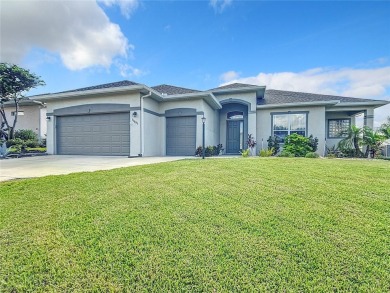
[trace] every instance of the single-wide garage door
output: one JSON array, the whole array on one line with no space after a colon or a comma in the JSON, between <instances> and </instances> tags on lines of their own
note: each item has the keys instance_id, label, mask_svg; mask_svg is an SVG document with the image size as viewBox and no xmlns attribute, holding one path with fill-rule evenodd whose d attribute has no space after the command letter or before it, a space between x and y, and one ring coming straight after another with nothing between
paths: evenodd
<instances>
[{"instance_id":1,"label":"single-wide garage door","mask_svg":"<svg viewBox=\"0 0 390 293\"><path fill-rule=\"evenodd\" d=\"M167 155L178 156L192 156L195 154L196 146L196 116L188 116L184 117L166 117L166 147Z\"/></svg>"},{"instance_id":2,"label":"single-wide garage door","mask_svg":"<svg viewBox=\"0 0 390 293\"><path fill-rule=\"evenodd\" d=\"M110 113L106 114L96 114L73 116L63 116L57 118L57 154L72 155L129 155L130 137L129 113Z\"/></svg>"}]
</instances>

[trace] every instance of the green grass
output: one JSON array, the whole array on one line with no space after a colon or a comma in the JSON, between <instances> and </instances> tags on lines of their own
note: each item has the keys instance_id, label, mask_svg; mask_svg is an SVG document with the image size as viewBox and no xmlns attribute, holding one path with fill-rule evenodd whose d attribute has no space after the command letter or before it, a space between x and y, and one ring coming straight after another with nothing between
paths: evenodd
<instances>
[{"instance_id":1,"label":"green grass","mask_svg":"<svg viewBox=\"0 0 390 293\"><path fill-rule=\"evenodd\" d=\"M228 159L189 160L90 173L82 173L0 183L0 292L48 291L69 291L217 292L232 291L324 292L335 291L362 292L390 292L390 165L388 161L275 158Z\"/></svg>"}]
</instances>

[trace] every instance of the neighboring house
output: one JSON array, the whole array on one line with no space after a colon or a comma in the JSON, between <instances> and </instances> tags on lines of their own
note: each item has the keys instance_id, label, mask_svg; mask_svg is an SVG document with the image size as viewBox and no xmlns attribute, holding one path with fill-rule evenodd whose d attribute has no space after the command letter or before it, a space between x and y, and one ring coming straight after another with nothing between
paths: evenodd
<instances>
[{"instance_id":1,"label":"neighboring house","mask_svg":"<svg viewBox=\"0 0 390 293\"><path fill-rule=\"evenodd\" d=\"M27 129L32 130L37 134L39 139L43 139L46 138L47 127L46 118L46 106L42 103L37 101L29 100L21 100L19 103L19 107L17 121L15 130L23 129ZM15 117L15 106L13 102L7 102L4 106L6 117L8 122L12 127ZM0 114L0 124L4 121Z\"/></svg>"},{"instance_id":2,"label":"neighboring house","mask_svg":"<svg viewBox=\"0 0 390 293\"><path fill-rule=\"evenodd\" d=\"M388 157L390 158L390 139L388 140L386 140L383 145L382 152L381 152L383 156Z\"/></svg>"},{"instance_id":3,"label":"neighboring house","mask_svg":"<svg viewBox=\"0 0 390 293\"><path fill-rule=\"evenodd\" d=\"M43 95L33 98L47 104L48 127L47 132L47 146L49 154L117 155L140 156L170 156L177 155L190 156L194 155L196 147L202 145L202 117L206 117L205 128L205 145L223 144L225 154L239 154L241 149L247 149L246 142L248 134L252 134L257 141L257 151L267 147L267 139L272 135L283 137L295 132L307 136L311 134L319 139L318 153L322 155L326 145L335 145L341 139L339 133L355 123L355 115L363 113L365 124L372 128L374 109L388 103L384 101L273 90L266 90L265 86L258 86L236 83L205 91L194 90L168 85L162 85L151 87L129 81L117 82L52 94Z\"/></svg>"}]
</instances>

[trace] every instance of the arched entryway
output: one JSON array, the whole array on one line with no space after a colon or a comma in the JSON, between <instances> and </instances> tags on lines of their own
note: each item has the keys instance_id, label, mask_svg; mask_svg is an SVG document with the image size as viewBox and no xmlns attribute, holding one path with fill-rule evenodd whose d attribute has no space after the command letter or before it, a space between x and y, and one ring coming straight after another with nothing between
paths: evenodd
<instances>
[{"instance_id":1,"label":"arched entryway","mask_svg":"<svg viewBox=\"0 0 390 293\"><path fill-rule=\"evenodd\" d=\"M221 143L225 145L225 154L238 154L244 149L246 149L246 139L248 135L248 105L236 102L230 102L222 103L221 101L222 107L220 111L220 139Z\"/></svg>"}]
</instances>

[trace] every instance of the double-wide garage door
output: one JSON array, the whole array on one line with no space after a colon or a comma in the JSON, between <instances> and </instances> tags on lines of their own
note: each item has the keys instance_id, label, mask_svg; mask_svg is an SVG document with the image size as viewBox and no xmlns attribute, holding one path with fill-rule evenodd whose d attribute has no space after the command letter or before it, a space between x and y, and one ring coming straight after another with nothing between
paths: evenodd
<instances>
[{"instance_id":1,"label":"double-wide garage door","mask_svg":"<svg viewBox=\"0 0 390 293\"><path fill-rule=\"evenodd\" d=\"M183 117L166 117L166 151L167 155L176 156L192 156L195 154L196 146L196 116L187 116Z\"/></svg>"},{"instance_id":2,"label":"double-wide garage door","mask_svg":"<svg viewBox=\"0 0 390 293\"><path fill-rule=\"evenodd\" d=\"M129 113L106 113L104 114L97 114L57 117L57 153L67 155L129 155L130 143L130 117Z\"/></svg>"}]
</instances>

